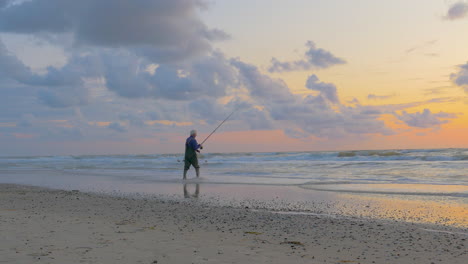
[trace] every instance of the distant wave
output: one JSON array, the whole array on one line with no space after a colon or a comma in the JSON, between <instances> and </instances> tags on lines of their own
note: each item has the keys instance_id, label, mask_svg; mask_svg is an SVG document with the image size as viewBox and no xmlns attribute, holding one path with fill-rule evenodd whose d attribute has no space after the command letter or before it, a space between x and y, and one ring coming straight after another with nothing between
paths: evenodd
<instances>
[{"instance_id":1,"label":"distant wave","mask_svg":"<svg viewBox=\"0 0 468 264\"><path fill-rule=\"evenodd\" d=\"M380 156L384 157L393 156L399 156L403 155L402 153L395 151L347 151L345 152L340 152L338 153L338 157L346 157L365 156Z\"/></svg>"}]
</instances>

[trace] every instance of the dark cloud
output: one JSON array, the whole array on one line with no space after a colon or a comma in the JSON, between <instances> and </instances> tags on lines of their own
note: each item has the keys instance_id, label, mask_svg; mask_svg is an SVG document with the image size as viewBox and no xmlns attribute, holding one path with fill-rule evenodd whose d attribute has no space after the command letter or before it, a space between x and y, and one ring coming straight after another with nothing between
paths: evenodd
<instances>
[{"instance_id":1,"label":"dark cloud","mask_svg":"<svg viewBox=\"0 0 468 264\"><path fill-rule=\"evenodd\" d=\"M423 112L408 113L405 111L402 112L402 114L394 114L397 118L405 123L409 126L422 128L437 127L443 124L450 122L450 121L446 119L452 119L457 117L457 115L452 113L441 112L437 113L433 113L428 109L424 109Z\"/></svg>"},{"instance_id":2,"label":"dark cloud","mask_svg":"<svg viewBox=\"0 0 468 264\"><path fill-rule=\"evenodd\" d=\"M309 49L305 52L304 59L288 62L282 62L275 58L272 58L272 63L268 70L271 72L285 72L302 70L319 69L323 69L328 68L332 66L346 63L346 61L321 48L316 48L315 42L309 41L305 44Z\"/></svg>"},{"instance_id":3,"label":"dark cloud","mask_svg":"<svg viewBox=\"0 0 468 264\"><path fill-rule=\"evenodd\" d=\"M197 11L206 7L205 1L196 0L98 0L50 0L46 1L32 0L13 5L0 10L0 31L4 32L30 34L72 34L75 44L84 45L116 48L121 47L130 48L158 63L171 62L195 57L211 51L211 42L228 38L227 34L218 29L210 29L199 19Z\"/></svg>"},{"instance_id":4,"label":"dark cloud","mask_svg":"<svg viewBox=\"0 0 468 264\"><path fill-rule=\"evenodd\" d=\"M467 16L468 14L468 3L464 2L457 2L452 5L447 12L446 16L445 14L445 19L452 20L461 19Z\"/></svg>"},{"instance_id":5,"label":"dark cloud","mask_svg":"<svg viewBox=\"0 0 468 264\"><path fill-rule=\"evenodd\" d=\"M459 71L456 73L451 74L451 76L450 77L454 84L461 87L468 93L468 61L466 64L458 66Z\"/></svg>"}]
</instances>

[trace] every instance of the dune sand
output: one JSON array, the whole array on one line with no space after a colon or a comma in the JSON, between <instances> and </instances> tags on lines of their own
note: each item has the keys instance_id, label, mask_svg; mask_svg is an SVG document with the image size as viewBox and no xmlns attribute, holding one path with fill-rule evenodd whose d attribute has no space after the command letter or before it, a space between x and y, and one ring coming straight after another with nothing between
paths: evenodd
<instances>
[{"instance_id":1,"label":"dune sand","mask_svg":"<svg viewBox=\"0 0 468 264\"><path fill-rule=\"evenodd\" d=\"M65 191L13 185L0 185L0 263L429 263L468 263L466 230L447 227L380 220L320 216L279 214L240 208L206 206L189 199L183 201L158 199L127 198L73 191Z\"/></svg>"}]
</instances>

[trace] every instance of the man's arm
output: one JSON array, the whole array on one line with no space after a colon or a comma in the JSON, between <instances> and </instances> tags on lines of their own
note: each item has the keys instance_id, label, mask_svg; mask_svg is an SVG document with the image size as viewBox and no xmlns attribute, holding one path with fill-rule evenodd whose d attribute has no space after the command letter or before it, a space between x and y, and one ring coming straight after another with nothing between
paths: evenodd
<instances>
[{"instance_id":1,"label":"man's arm","mask_svg":"<svg viewBox=\"0 0 468 264\"><path fill-rule=\"evenodd\" d=\"M192 149L194 150L198 150L200 146L197 142L196 139L192 139L189 144Z\"/></svg>"}]
</instances>

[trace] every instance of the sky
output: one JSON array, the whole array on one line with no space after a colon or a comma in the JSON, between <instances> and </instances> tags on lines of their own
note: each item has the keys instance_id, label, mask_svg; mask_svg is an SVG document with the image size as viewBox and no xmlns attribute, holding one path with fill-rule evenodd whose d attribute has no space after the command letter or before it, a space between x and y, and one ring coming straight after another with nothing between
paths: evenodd
<instances>
[{"instance_id":1,"label":"sky","mask_svg":"<svg viewBox=\"0 0 468 264\"><path fill-rule=\"evenodd\" d=\"M233 111L232 117L204 144L206 152L249 152L427 148L468 148L468 1L436 0L357 0L353 1L269 0L204 1L198 0L0 0L0 156L47 155L181 153L190 130L197 129L200 142Z\"/></svg>"}]
</instances>

